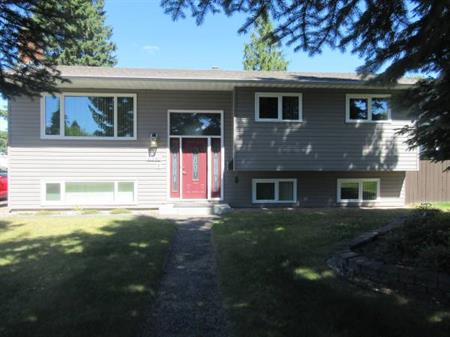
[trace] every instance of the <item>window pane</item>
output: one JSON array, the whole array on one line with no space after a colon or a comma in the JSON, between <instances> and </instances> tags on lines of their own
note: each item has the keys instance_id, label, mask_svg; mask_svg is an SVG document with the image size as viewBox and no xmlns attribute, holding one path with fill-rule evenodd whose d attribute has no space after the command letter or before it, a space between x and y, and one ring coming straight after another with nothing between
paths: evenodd
<instances>
[{"instance_id":1,"label":"window pane","mask_svg":"<svg viewBox=\"0 0 450 337\"><path fill-rule=\"evenodd\" d=\"M192 150L192 180L194 181L198 181L199 179L199 149L196 147L195 146Z\"/></svg>"},{"instance_id":2,"label":"window pane","mask_svg":"<svg viewBox=\"0 0 450 337\"><path fill-rule=\"evenodd\" d=\"M179 182L178 184L179 168L179 143L178 139L171 139L170 142L171 161L172 187L172 192L178 192L178 188Z\"/></svg>"},{"instance_id":3,"label":"window pane","mask_svg":"<svg viewBox=\"0 0 450 337\"><path fill-rule=\"evenodd\" d=\"M388 112L390 108L390 99L388 98L372 98L372 105L371 109L372 113L372 120L376 121L379 120L387 120L388 118Z\"/></svg>"},{"instance_id":4,"label":"window pane","mask_svg":"<svg viewBox=\"0 0 450 337\"><path fill-rule=\"evenodd\" d=\"M293 201L294 199L294 186L293 182L285 182L281 181L280 183L279 181L279 200L282 201Z\"/></svg>"},{"instance_id":5,"label":"window pane","mask_svg":"<svg viewBox=\"0 0 450 337\"><path fill-rule=\"evenodd\" d=\"M257 183L256 186L256 199L259 200L274 200L275 198L275 183L269 182L267 183Z\"/></svg>"},{"instance_id":6,"label":"window pane","mask_svg":"<svg viewBox=\"0 0 450 337\"><path fill-rule=\"evenodd\" d=\"M367 120L368 118L368 100L364 98L359 99L355 98L351 98L350 100L349 98L350 110L350 119L355 120Z\"/></svg>"},{"instance_id":7,"label":"window pane","mask_svg":"<svg viewBox=\"0 0 450 337\"><path fill-rule=\"evenodd\" d=\"M282 104L283 108L282 113L282 118L285 120L298 120L299 118L299 97L291 96L283 96L282 99Z\"/></svg>"},{"instance_id":8,"label":"window pane","mask_svg":"<svg viewBox=\"0 0 450 337\"><path fill-rule=\"evenodd\" d=\"M367 182L363 182L363 200L376 200L377 198L377 187L378 183L375 181L365 181Z\"/></svg>"},{"instance_id":9,"label":"window pane","mask_svg":"<svg viewBox=\"0 0 450 337\"><path fill-rule=\"evenodd\" d=\"M259 97L259 118L264 119L264 118L269 119L277 119L278 117L278 97Z\"/></svg>"},{"instance_id":10,"label":"window pane","mask_svg":"<svg viewBox=\"0 0 450 337\"><path fill-rule=\"evenodd\" d=\"M61 199L61 188L59 183L47 183L46 186L46 201L60 201Z\"/></svg>"},{"instance_id":11,"label":"window pane","mask_svg":"<svg viewBox=\"0 0 450 337\"><path fill-rule=\"evenodd\" d=\"M65 122L65 136L86 136L109 137L114 136L114 128L113 124L114 114L114 101L113 97L97 97L75 96L67 96L64 98Z\"/></svg>"},{"instance_id":12,"label":"window pane","mask_svg":"<svg viewBox=\"0 0 450 337\"><path fill-rule=\"evenodd\" d=\"M355 200L359 199L359 184L356 182L342 182L341 185L341 199L346 200Z\"/></svg>"},{"instance_id":13,"label":"window pane","mask_svg":"<svg viewBox=\"0 0 450 337\"><path fill-rule=\"evenodd\" d=\"M134 101L133 97L117 97L117 120L118 124L117 129L117 137L134 137L133 127L134 129Z\"/></svg>"},{"instance_id":14,"label":"window pane","mask_svg":"<svg viewBox=\"0 0 450 337\"><path fill-rule=\"evenodd\" d=\"M66 201L76 203L97 203L114 202L114 182L72 182L70 183L66 183L65 187L66 189L65 197Z\"/></svg>"},{"instance_id":15,"label":"window pane","mask_svg":"<svg viewBox=\"0 0 450 337\"><path fill-rule=\"evenodd\" d=\"M45 97L45 135L60 135L60 101L58 97L46 96Z\"/></svg>"},{"instance_id":16,"label":"window pane","mask_svg":"<svg viewBox=\"0 0 450 337\"><path fill-rule=\"evenodd\" d=\"M211 140L211 148L213 163L212 162L213 170L213 177L212 188L212 192L218 192L220 184L219 185L220 175L220 162L221 148L221 144L220 139L214 138L212 139Z\"/></svg>"},{"instance_id":17,"label":"window pane","mask_svg":"<svg viewBox=\"0 0 450 337\"><path fill-rule=\"evenodd\" d=\"M118 189L117 193L116 202L133 202L134 200L134 183L132 182L118 182Z\"/></svg>"},{"instance_id":18,"label":"window pane","mask_svg":"<svg viewBox=\"0 0 450 337\"><path fill-rule=\"evenodd\" d=\"M198 135L211 136L213 135L220 136L221 132L221 115L217 113L170 113L170 135L191 135L195 136Z\"/></svg>"}]
</instances>

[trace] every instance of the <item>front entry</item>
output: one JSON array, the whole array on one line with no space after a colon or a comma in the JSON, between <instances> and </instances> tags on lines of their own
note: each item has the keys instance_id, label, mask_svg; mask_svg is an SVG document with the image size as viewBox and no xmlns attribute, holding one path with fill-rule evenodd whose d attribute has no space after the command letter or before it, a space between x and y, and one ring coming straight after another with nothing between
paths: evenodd
<instances>
[{"instance_id":1,"label":"front entry","mask_svg":"<svg viewBox=\"0 0 450 337\"><path fill-rule=\"evenodd\" d=\"M182 176L182 193L184 199L207 199L208 195L207 172L207 159L208 139L204 138L182 138L182 166L181 170Z\"/></svg>"}]
</instances>

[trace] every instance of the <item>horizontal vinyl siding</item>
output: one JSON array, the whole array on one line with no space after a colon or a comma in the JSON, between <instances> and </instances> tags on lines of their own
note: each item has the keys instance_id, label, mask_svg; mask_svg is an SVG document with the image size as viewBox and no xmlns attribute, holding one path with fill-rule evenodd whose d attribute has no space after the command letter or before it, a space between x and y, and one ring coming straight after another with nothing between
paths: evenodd
<instances>
[{"instance_id":1,"label":"horizontal vinyl siding","mask_svg":"<svg viewBox=\"0 0 450 337\"><path fill-rule=\"evenodd\" d=\"M303 95L303 122L255 122L255 92L261 91L250 88L237 88L235 95L235 169L245 171L345 171L349 170L360 171L402 171L417 170L418 156L417 151L409 151L405 142L406 137L397 134L397 130L407 123L408 117L393 106L392 123L345 123L346 93L355 93L355 89L350 92L339 90L299 90Z\"/></svg>"},{"instance_id":2,"label":"horizontal vinyl siding","mask_svg":"<svg viewBox=\"0 0 450 337\"><path fill-rule=\"evenodd\" d=\"M9 206L14 209L41 208L41 181L46 180L109 180L120 180L129 179L137 182L137 208L156 207L167 201L167 113L168 109L205 110L224 110L224 127L225 163L232 158L232 141L231 92L146 91L120 90L121 93L137 93L137 140L124 141L118 140L40 140L40 113L39 100L20 98L10 102L9 128L10 132L9 155ZM154 161L149 159L148 146L151 133L158 133L159 137L158 151ZM85 92L99 92L96 90L81 90Z\"/></svg>"},{"instance_id":3,"label":"horizontal vinyl siding","mask_svg":"<svg viewBox=\"0 0 450 337\"><path fill-rule=\"evenodd\" d=\"M329 207L338 206L337 201L337 180L341 178L380 178L380 200L372 203L366 203L359 206L394 207L400 207L405 205L405 191L404 186L405 172L298 172L235 172L235 178L228 190L228 202L235 207L261 207L261 204L252 204L252 179L269 178L293 178L297 179L297 187L298 203L292 206L307 207ZM288 206L290 204L277 204L276 206ZM266 206L275 206L269 204Z\"/></svg>"}]
</instances>

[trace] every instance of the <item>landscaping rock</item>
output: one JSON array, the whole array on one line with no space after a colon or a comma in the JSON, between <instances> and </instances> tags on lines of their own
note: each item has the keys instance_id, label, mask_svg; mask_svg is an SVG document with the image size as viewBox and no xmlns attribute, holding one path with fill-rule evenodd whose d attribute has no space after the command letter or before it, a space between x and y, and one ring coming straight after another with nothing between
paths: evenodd
<instances>
[{"instance_id":1,"label":"landscaping rock","mask_svg":"<svg viewBox=\"0 0 450 337\"><path fill-rule=\"evenodd\" d=\"M344 277L355 282L366 284L370 281L378 283L376 288L382 288L388 286L399 291L410 293L414 295L432 297L444 302L450 303L450 275L421 270L415 270L411 268L404 268L394 265L390 265L367 257L355 250L375 240L378 236L383 235L396 228L402 225L404 218L400 218L390 223L375 231L371 231L359 236L341 249L331 258L327 262L329 266L339 274Z\"/></svg>"}]
</instances>

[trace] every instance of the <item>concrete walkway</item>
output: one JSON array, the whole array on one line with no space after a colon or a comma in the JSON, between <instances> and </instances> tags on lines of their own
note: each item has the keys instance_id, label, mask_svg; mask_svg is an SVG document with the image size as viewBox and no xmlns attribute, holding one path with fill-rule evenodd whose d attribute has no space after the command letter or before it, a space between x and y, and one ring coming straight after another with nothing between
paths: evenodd
<instances>
[{"instance_id":1,"label":"concrete walkway","mask_svg":"<svg viewBox=\"0 0 450 337\"><path fill-rule=\"evenodd\" d=\"M228 337L228 330L224 313L221 295L219 291L214 250L211 240L211 219L204 218L202 219L176 220L178 228L174 241L171 254L168 261L158 297L153 307L152 314L143 335L147 337Z\"/></svg>"}]
</instances>

